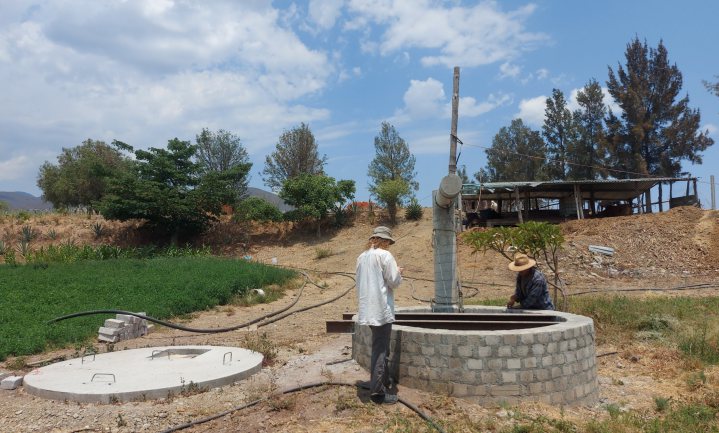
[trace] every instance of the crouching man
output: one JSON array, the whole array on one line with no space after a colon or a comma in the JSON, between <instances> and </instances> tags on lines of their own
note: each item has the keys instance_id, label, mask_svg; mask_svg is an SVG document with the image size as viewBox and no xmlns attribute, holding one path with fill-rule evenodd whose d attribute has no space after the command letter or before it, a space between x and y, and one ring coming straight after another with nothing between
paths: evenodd
<instances>
[{"instance_id":1,"label":"crouching man","mask_svg":"<svg viewBox=\"0 0 719 433\"><path fill-rule=\"evenodd\" d=\"M548 290L546 278L540 270L536 268L536 261L523 254L516 254L513 261L509 263L508 268L513 271L517 272L515 292L510 298L507 304L507 308L511 308L517 303L521 304L521 308L525 309L546 310L554 310L555 308L551 300Z\"/></svg>"}]
</instances>

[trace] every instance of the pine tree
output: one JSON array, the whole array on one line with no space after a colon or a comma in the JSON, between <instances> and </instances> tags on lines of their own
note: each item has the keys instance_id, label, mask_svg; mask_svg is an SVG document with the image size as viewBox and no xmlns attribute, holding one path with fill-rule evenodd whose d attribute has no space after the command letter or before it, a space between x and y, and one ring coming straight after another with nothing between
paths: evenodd
<instances>
[{"instance_id":1,"label":"pine tree","mask_svg":"<svg viewBox=\"0 0 719 433\"><path fill-rule=\"evenodd\" d=\"M592 180L599 177L606 178L608 173L605 167L607 157L606 144L606 134L603 121L607 111L603 101L603 93L601 87L597 81L592 78L577 95L577 101L580 107L573 115L575 124L577 128L577 136L575 141L569 146L568 151L571 160L576 163L568 166L568 178L574 180Z\"/></svg>"},{"instance_id":2,"label":"pine tree","mask_svg":"<svg viewBox=\"0 0 719 433\"><path fill-rule=\"evenodd\" d=\"M394 126L387 122L382 122L380 134L374 138L374 144L376 152L376 156L371 162L368 168L368 175L371 180L369 186L369 191L377 197L378 191L378 187L384 182L390 180L402 180L408 184L411 190L417 190L419 186L415 179L416 173L414 170L416 158L412 155L406 142L399 135ZM409 191L401 200L409 198Z\"/></svg>"},{"instance_id":3,"label":"pine tree","mask_svg":"<svg viewBox=\"0 0 719 433\"><path fill-rule=\"evenodd\" d=\"M544 169L546 153L546 147L539 132L525 126L522 119L513 119L509 127L502 127L493 140L491 148L486 150L487 158L487 171L491 182L510 181L524 181L543 180L547 177Z\"/></svg>"},{"instance_id":4,"label":"pine tree","mask_svg":"<svg viewBox=\"0 0 719 433\"><path fill-rule=\"evenodd\" d=\"M308 125L301 123L299 126L283 133L280 137L274 152L266 157L264 169L261 174L266 185L274 190L281 189L285 181L303 174L324 174L324 167L327 159L326 155L320 158L316 141Z\"/></svg>"},{"instance_id":5,"label":"pine tree","mask_svg":"<svg viewBox=\"0 0 719 433\"><path fill-rule=\"evenodd\" d=\"M568 149L573 146L576 139L576 128L573 116L571 112L567 107L567 103L562 91L558 89L553 89L551 98L546 99L545 119L542 133L546 142L547 163L546 172L550 179L559 180L566 180L569 172L568 157Z\"/></svg>"},{"instance_id":6,"label":"pine tree","mask_svg":"<svg viewBox=\"0 0 719 433\"><path fill-rule=\"evenodd\" d=\"M616 75L610 66L608 85L609 92L622 110L619 117L610 111L607 118L608 134L613 165L622 170L632 172L617 177L634 177L644 175L666 176L670 177L682 174L681 161L686 160L699 165L702 161L700 153L713 144L713 140L708 136L708 131L700 132L700 111L689 108L689 96L678 99L682 84L682 74L676 65L670 65L667 50L661 41L656 49L649 47L635 38L626 48L626 66L618 65Z\"/></svg>"}]
</instances>

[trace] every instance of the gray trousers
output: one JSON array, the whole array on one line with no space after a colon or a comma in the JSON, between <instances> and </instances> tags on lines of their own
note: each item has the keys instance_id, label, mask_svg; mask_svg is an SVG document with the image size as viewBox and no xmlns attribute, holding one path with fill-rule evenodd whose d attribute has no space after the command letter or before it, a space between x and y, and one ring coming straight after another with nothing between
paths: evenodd
<instances>
[{"instance_id":1,"label":"gray trousers","mask_svg":"<svg viewBox=\"0 0 719 433\"><path fill-rule=\"evenodd\" d=\"M372 334L372 347L370 373L371 374L370 383L370 390L371 394L384 394L389 383L388 376L388 369L387 365L389 356L389 346L392 326L392 322L381 326L370 326Z\"/></svg>"}]
</instances>

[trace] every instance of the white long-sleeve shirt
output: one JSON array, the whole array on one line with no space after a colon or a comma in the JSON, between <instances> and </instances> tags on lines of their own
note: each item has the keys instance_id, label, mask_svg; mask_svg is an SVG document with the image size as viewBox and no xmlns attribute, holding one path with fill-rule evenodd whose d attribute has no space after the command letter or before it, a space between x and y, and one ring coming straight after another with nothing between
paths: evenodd
<instances>
[{"instance_id":1,"label":"white long-sleeve shirt","mask_svg":"<svg viewBox=\"0 0 719 433\"><path fill-rule=\"evenodd\" d=\"M362 325L380 326L394 321L394 298L393 289L399 286L402 280L399 268L393 256L389 251L379 248L370 248L362 253L357 259L356 272L356 280L358 299L358 323Z\"/></svg>"}]
</instances>

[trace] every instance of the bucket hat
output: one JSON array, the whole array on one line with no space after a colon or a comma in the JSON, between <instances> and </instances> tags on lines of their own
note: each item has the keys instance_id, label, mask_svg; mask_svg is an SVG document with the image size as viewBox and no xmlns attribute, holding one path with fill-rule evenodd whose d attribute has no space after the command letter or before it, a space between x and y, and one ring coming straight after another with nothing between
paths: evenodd
<instances>
[{"instance_id":1,"label":"bucket hat","mask_svg":"<svg viewBox=\"0 0 719 433\"><path fill-rule=\"evenodd\" d=\"M533 267L536 265L536 261L530 258L525 254L518 253L514 257L514 261L510 262L508 266L510 270L519 272Z\"/></svg>"},{"instance_id":2,"label":"bucket hat","mask_svg":"<svg viewBox=\"0 0 719 433\"><path fill-rule=\"evenodd\" d=\"M386 239L390 241L390 244L394 244L395 240L393 239L391 230L388 227L384 226L377 226L373 231L373 235L369 238L379 238Z\"/></svg>"}]
</instances>

